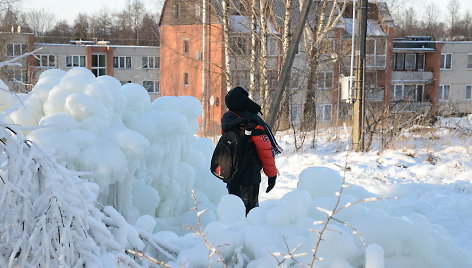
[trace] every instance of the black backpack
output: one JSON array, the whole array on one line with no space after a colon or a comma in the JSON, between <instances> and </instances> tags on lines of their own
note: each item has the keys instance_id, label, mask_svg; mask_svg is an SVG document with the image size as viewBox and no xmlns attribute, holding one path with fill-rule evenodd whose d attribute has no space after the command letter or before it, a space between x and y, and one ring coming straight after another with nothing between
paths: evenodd
<instances>
[{"instance_id":1,"label":"black backpack","mask_svg":"<svg viewBox=\"0 0 472 268\"><path fill-rule=\"evenodd\" d=\"M212 156L210 169L213 175L227 183L232 183L238 180L238 175L244 166L243 162L248 143L248 138L249 137L237 130L228 130L222 134L216 146Z\"/></svg>"}]
</instances>

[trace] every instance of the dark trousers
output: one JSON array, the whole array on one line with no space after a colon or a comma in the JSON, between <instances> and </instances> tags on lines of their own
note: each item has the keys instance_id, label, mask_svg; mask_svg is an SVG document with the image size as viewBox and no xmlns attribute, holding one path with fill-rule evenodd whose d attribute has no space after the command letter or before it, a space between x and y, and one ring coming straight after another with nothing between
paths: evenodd
<instances>
[{"instance_id":1,"label":"dark trousers","mask_svg":"<svg viewBox=\"0 0 472 268\"><path fill-rule=\"evenodd\" d=\"M246 216L250 210L255 207L259 207L258 200L259 188L259 184L244 185L234 184L227 184L228 193L231 194L238 196L241 198L246 208Z\"/></svg>"}]
</instances>

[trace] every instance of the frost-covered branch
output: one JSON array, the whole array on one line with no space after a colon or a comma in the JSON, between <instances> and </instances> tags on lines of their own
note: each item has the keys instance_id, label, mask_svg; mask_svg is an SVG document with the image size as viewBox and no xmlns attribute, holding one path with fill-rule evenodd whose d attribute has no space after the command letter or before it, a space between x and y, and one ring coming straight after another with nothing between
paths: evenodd
<instances>
[{"instance_id":1,"label":"frost-covered branch","mask_svg":"<svg viewBox=\"0 0 472 268\"><path fill-rule=\"evenodd\" d=\"M206 236L206 234L204 231L203 225L201 222L201 217L207 210L208 209L199 210L198 205L199 203L196 196L195 190L192 189L191 193L192 195L192 199L194 200L194 204L195 206L190 210L195 210L197 214L197 222L195 225L191 226L187 226L187 229L193 231L194 235L200 237L204 243L207 248L209 249L209 253L208 258L211 259L215 254L218 258L218 262L221 262L224 267L228 267L221 253L218 248L226 245L220 245L216 247L210 242Z\"/></svg>"},{"instance_id":2,"label":"frost-covered branch","mask_svg":"<svg viewBox=\"0 0 472 268\"><path fill-rule=\"evenodd\" d=\"M1 62L0 63L0 69L1 67L10 66L22 66L22 64L17 62L18 60L22 59L31 55L33 55L37 52L43 48L41 47L39 48L38 48L33 51L25 53L21 55L15 57L11 59Z\"/></svg>"}]
</instances>

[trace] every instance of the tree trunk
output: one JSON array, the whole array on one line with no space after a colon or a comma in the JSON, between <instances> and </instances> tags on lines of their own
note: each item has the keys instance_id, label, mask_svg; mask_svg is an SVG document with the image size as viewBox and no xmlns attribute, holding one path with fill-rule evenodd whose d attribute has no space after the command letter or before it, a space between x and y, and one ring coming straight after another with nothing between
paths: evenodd
<instances>
[{"instance_id":1,"label":"tree trunk","mask_svg":"<svg viewBox=\"0 0 472 268\"><path fill-rule=\"evenodd\" d=\"M282 37L282 49L281 58L282 58L281 62L284 62L287 56L289 46L290 42L290 35L291 31L290 30L291 18L292 4L292 0L285 0L284 7L285 5L284 25ZM286 88L283 96L281 108L281 115L279 119L279 129L284 130L289 128L291 119L290 114L289 94L290 82ZM290 80L294 79L291 74Z\"/></svg>"},{"instance_id":2,"label":"tree trunk","mask_svg":"<svg viewBox=\"0 0 472 268\"><path fill-rule=\"evenodd\" d=\"M261 80L259 94L260 104L265 117L268 113L268 80L267 57L268 26L267 17L267 10L268 6L267 4L267 0L260 0L260 22L261 34L260 57L260 62L259 66L260 70L260 82Z\"/></svg>"},{"instance_id":3,"label":"tree trunk","mask_svg":"<svg viewBox=\"0 0 472 268\"><path fill-rule=\"evenodd\" d=\"M256 87L257 59L257 20L256 7L255 9L256 4L256 0L252 0L251 5L251 46L250 57L251 55L250 64L250 76L249 93L251 98L255 98L254 97L256 91Z\"/></svg>"},{"instance_id":4,"label":"tree trunk","mask_svg":"<svg viewBox=\"0 0 472 268\"><path fill-rule=\"evenodd\" d=\"M231 88L231 68L230 64L229 47L229 26L228 11L228 7L229 5L228 0L223 0L222 3L223 15L222 19L223 25L223 35L224 59L225 63L224 69L226 80L226 86L228 92Z\"/></svg>"}]
</instances>

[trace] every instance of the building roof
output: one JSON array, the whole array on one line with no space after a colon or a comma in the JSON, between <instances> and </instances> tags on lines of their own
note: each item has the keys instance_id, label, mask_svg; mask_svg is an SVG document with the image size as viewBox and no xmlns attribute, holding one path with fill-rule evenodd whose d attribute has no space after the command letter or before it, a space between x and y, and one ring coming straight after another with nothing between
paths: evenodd
<instances>
[{"instance_id":1,"label":"building roof","mask_svg":"<svg viewBox=\"0 0 472 268\"><path fill-rule=\"evenodd\" d=\"M383 37L387 36L387 35L378 22L372 19L368 19L367 22L367 36L379 37ZM352 36L352 29L353 19L351 18L343 18L342 22L344 26L343 28L346 35Z\"/></svg>"}]
</instances>

